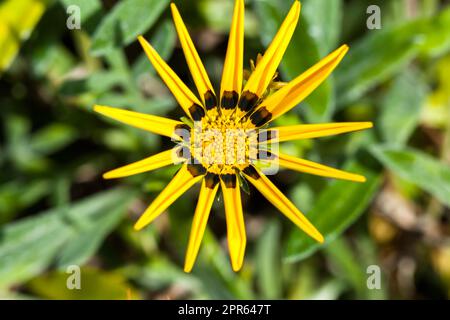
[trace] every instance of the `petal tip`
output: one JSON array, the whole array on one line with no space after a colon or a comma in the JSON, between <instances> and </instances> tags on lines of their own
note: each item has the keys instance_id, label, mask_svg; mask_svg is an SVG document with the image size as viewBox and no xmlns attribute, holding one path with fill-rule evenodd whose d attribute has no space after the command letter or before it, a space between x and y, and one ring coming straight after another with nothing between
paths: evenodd
<instances>
[{"instance_id":1,"label":"petal tip","mask_svg":"<svg viewBox=\"0 0 450 320\"><path fill-rule=\"evenodd\" d=\"M112 179L114 178L110 172L106 172L108 173L104 173L102 176L103 179L107 180Z\"/></svg>"},{"instance_id":2,"label":"petal tip","mask_svg":"<svg viewBox=\"0 0 450 320\"><path fill-rule=\"evenodd\" d=\"M177 7L175 3L173 2L170 3L170 8L172 12L173 15L178 14L179 14L178 8Z\"/></svg>"},{"instance_id":3,"label":"petal tip","mask_svg":"<svg viewBox=\"0 0 450 320\"><path fill-rule=\"evenodd\" d=\"M93 108L94 111L98 113L100 113L105 110L105 107L98 105L94 105Z\"/></svg>"},{"instance_id":4,"label":"petal tip","mask_svg":"<svg viewBox=\"0 0 450 320\"><path fill-rule=\"evenodd\" d=\"M193 266L185 264L183 271L186 273L191 273Z\"/></svg>"},{"instance_id":5,"label":"petal tip","mask_svg":"<svg viewBox=\"0 0 450 320\"><path fill-rule=\"evenodd\" d=\"M358 182L363 183L367 182L367 181L366 177L362 176L361 175L357 181Z\"/></svg>"},{"instance_id":6,"label":"petal tip","mask_svg":"<svg viewBox=\"0 0 450 320\"><path fill-rule=\"evenodd\" d=\"M338 50L339 54L338 55L341 59L346 55L350 48L349 47L347 44L343 44Z\"/></svg>"},{"instance_id":7,"label":"petal tip","mask_svg":"<svg viewBox=\"0 0 450 320\"><path fill-rule=\"evenodd\" d=\"M242 262L240 263L232 263L232 270L235 272L239 272L242 268Z\"/></svg>"},{"instance_id":8,"label":"petal tip","mask_svg":"<svg viewBox=\"0 0 450 320\"><path fill-rule=\"evenodd\" d=\"M325 241L324 236L323 238L322 234L319 233L319 234L315 236L315 238L317 241L318 242L321 244L323 244Z\"/></svg>"},{"instance_id":9,"label":"petal tip","mask_svg":"<svg viewBox=\"0 0 450 320\"><path fill-rule=\"evenodd\" d=\"M134 225L133 227L135 231L139 231L143 229L146 225L146 223L140 218Z\"/></svg>"},{"instance_id":10,"label":"petal tip","mask_svg":"<svg viewBox=\"0 0 450 320\"><path fill-rule=\"evenodd\" d=\"M147 47L152 48L153 50L153 48L147 40L141 35L139 35L137 39L138 39L139 42L144 49Z\"/></svg>"}]
</instances>

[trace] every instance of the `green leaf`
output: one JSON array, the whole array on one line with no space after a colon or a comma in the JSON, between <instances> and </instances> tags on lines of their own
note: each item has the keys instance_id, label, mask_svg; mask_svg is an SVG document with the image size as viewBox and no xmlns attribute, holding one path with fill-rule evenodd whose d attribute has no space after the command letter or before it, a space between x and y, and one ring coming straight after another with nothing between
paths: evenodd
<instances>
[{"instance_id":1,"label":"green leaf","mask_svg":"<svg viewBox=\"0 0 450 320\"><path fill-rule=\"evenodd\" d=\"M406 65L412 61L418 54L437 55L450 50L450 7L437 16L415 20L393 27L380 30L372 30L368 36L362 38L350 46L350 51L337 70L338 87L339 97L338 103L341 107L357 100L365 93L398 72L403 71Z\"/></svg>"},{"instance_id":2,"label":"green leaf","mask_svg":"<svg viewBox=\"0 0 450 320\"><path fill-rule=\"evenodd\" d=\"M31 181L12 180L11 182L3 183L0 187L0 224L7 221L21 210L33 204L49 193L52 187L49 180L32 179Z\"/></svg>"},{"instance_id":3,"label":"green leaf","mask_svg":"<svg viewBox=\"0 0 450 320\"><path fill-rule=\"evenodd\" d=\"M420 43L421 54L427 56L434 57L442 55L450 51L450 7L448 6L443 10L439 14L420 21L418 29L417 36L421 40Z\"/></svg>"},{"instance_id":4,"label":"green leaf","mask_svg":"<svg viewBox=\"0 0 450 320\"><path fill-rule=\"evenodd\" d=\"M409 24L398 28L386 29L374 31L366 37L362 38L359 42L352 44L346 58L342 61L341 66L337 71L338 86L337 91L339 94L338 100L340 105L348 104L360 98L363 94L405 67L419 52L419 48L415 39L414 24ZM385 45L389 42L389 46Z\"/></svg>"},{"instance_id":5,"label":"green leaf","mask_svg":"<svg viewBox=\"0 0 450 320\"><path fill-rule=\"evenodd\" d=\"M243 175L241 174L243 173L239 173L237 176L240 186L241 190L248 195L250 195L250 190L249 185L247 181Z\"/></svg>"},{"instance_id":6,"label":"green leaf","mask_svg":"<svg viewBox=\"0 0 450 320\"><path fill-rule=\"evenodd\" d=\"M367 289L366 284L366 277L364 265L361 264L356 257L351 248L344 238L337 238L324 249L328 259L332 263L334 268L337 268L341 279L345 279L349 284L357 293L358 297L362 298L366 298L364 295Z\"/></svg>"},{"instance_id":7,"label":"green leaf","mask_svg":"<svg viewBox=\"0 0 450 320\"><path fill-rule=\"evenodd\" d=\"M192 274L185 273L178 265L172 262L161 255L152 257L152 261L144 265L134 265L128 266L125 270L127 276L137 283L138 283L148 289L153 290L161 290L166 287L176 285L180 287L184 287L192 291L201 291L202 287L202 283Z\"/></svg>"},{"instance_id":8,"label":"green leaf","mask_svg":"<svg viewBox=\"0 0 450 320\"><path fill-rule=\"evenodd\" d=\"M111 207L107 213L106 213L96 221L93 221L89 227L77 230L77 234L74 234L61 253L58 257L57 265L60 269L70 265L83 265L89 258L95 254L105 238L117 225L123 216L124 210L124 205L121 204L113 208Z\"/></svg>"},{"instance_id":9,"label":"green leaf","mask_svg":"<svg viewBox=\"0 0 450 320\"><path fill-rule=\"evenodd\" d=\"M80 289L69 290L66 283L71 280L68 278L75 273L57 272L53 272L33 279L27 285L28 289L37 295L46 299L77 300L96 300L100 299L105 300L118 300L135 299L139 298L137 293L126 280L124 276L117 272L107 272L91 268L82 268L80 271Z\"/></svg>"},{"instance_id":10,"label":"green leaf","mask_svg":"<svg viewBox=\"0 0 450 320\"><path fill-rule=\"evenodd\" d=\"M49 213L35 217L29 218L13 224L6 225L0 229L0 266L0 287L6 287L23 281L32 278L41 272L51 263L53 258L66 240L68 240L70 235L69 230L55 213Z\"/></svg>"},{"instance_id":11,"label":"green leaf","mask_svg":"<svg viewBox=\"0 0 450 320\"><path fill-rule=\"evenodd\" d=\"M98 94L103 93L111 89L116 85L124 84L122 83L126 80L126 76L123 72L114 70L112 71L105 71L97 72L84 79L70 80L64 82L60 89L60 93L67 96L76 96L85 93Z\"/></svg>"},{"instance_id":12,"label":"green leaf","mask_svg":"<svg viewBox=\"0 0 450 320\"><path fill-rule=\"evenodd\" d=\"M380 175L372 169L360 163L356 163L346 166L345 170L363 175L367 178L367 182L363 183L357 183L349 181L334 181L321 192L312 210L307 213L307 217L322 234L325 238L324 246L335 239L357 219L368 207L380 184ZM287 261L292 262L301 260L309 256L323 246L317 243L300 230L295 228L290 235L287 245L286 256Z\"/></svg>"},{"instance_id":13,"label":"green leaf","mask_svg":"<svg viewBox=\"0 0 450 320\"><path fill-rule=\"evenodd\" d=\"M408 70L397 78L385 97L382 103L382 108L380 117L375 127L379 129L384 141L394 144L404 145L407 141L417 126L419 121L421 108L425 98L426 86L419 73Z\"/></svg>"},{"instance_id":14,"label":"green leaf","mask_svg":"<svg viewBox=\"0 0 450 320\"><path fill-rule=\"evenodd\" d=\"M356 240L356 248L354 248L343 238L338 238L327 246L324 250L328 259L332 265L336 275L340 279L344 279L350 287L354 289L358 299L382 299L384 295L383 285L380 290L370 290L367 286L367 282L368 274L366 273L368 265L373 265L378 262L374 259L374 245L369 239L364 236L359 236Z\"/></svg>"},{"instance_id":15,"label":"green leaf","mask_svg":"<svg viewBox=\"0 0 450 320\"><path fill-rule=\"evenodd\" d=\"M281 229L280 226L277 222L273 221L268 223L257 244L256 253L257 279L258 286L261 291L261 299L277 299L281 297L282 287L281 269L280 260L280 251L279 253Z\"/></svg>"},{"instance_id":16,"label":"green leaf","mask_svg":"<svg viewBox=\"0 0 450 320\"><path fill-rule=\"evenodd\" d=\"M62 212L59 208L50 210L35 216L18 221L0 228L0 277L0 287L8 286L31 278L42 272L67 245L70 252L74 252L73 261L86 260L86 253L80 253L80 250L88 250L91 254L95 251L91 248L75 250L70 248L75 245L71 241L79 241L82 234L86 237L92 234L94 228L106 228L102 225L108 215L117 215L118 208L122 208L122 213L125 206L133 195L129 190L123 189L110 190L88 198L72 205ZM66 252L65 262L70 260ZM104 229L98 231L106 236Z\"/></svg>"},{"instance_id":17,"label":"green leaf","mask_svg":"<svg viewBox=\"0 0 450 320\"><path fill-rule=\"evenodd\" d=\"M420 151L409 148L403 148L398 146L380 145L378 146L372 146L370 150L375 157L394 174L399 176L405 180L414 184L433 195L443 203L448 206L450 205L450 170L449 166L430 156Z\"/></svg>"},{"instance_id":18,"label":"green leaf","mask_svg":"<svg viewBox=\"0 0 450 320\"><path fill-rule=\"evenodd\" d=\"M75 68L76 61L71 51L64 46L58 43L53 43L46 45L41 45L35 46L31 56L31 67L34 74L39 77L47 77L56 81L60 81L74 66Z\"/></svg>"},{"instance_id":19,"label":"green leaf","mask_svg":"<svg viewBox=\"0 0 450 320\"><path fill-rule=\"evenodd\" d=\"M113 9L101 22L94 34L91 50L93 55L104 55L114 48L122 47L131 43L139 35L150 29L168 5L169 0L123 0L116 5Z\"/></svg>"},{"instance_id":20,"label":"green leaf","mask_svg":"<svg viewBox=\"0 0 450 320\"><path fill-rule=\"evenodd\" d=\"M316 39L311 36L309 23L303 16L293 36L290 44L285 54L281 64L281 71L286 80L292 80L304 72L320 60L321 56L318 43L316 43ZM267 1L259 1L255 2L256 13L259 15L260 20L265 22L261 24L260 31L260 35L264 44L267 46L271 42L287 13L290 3L286 1L277 0L269 2ZM332 114L334 107L332 78L330 78L315 90L305 101L306 106L302 107L307 117L310 122L321 122L329 120Z\"/></svg>"},{"instance_id":21,"label":"green leaf","mask_svg":"<svg viewBox=\"0 0 450 320\"><path fill-rule=\"evenodd\" d=\"M311 37L315 39L321 55L325 55L336 49L339 45L339 41L341 30L343 0L302 0L302 16L300 20L300 28L302 28L303 18L309 23L309 28L308 32Z\"/></svg>"},{"instance_id":22,"label":"green leaf","mask_svg":"<svg viewBox=\"0 0 450 320\"><path fill-rule=\"evenodd\" d=\"M40 130L33 135L30 142L32 150L36 152L45 155L50 154L63 148L75 140L77 136L77 133L75 129L71 127L61 123L54 123Z\"/></svg>"},{"instance_id":23,"label":"green leaf","mask_svg":"<svg viewBox=\"0 0 450 320\"><path fill-rule=\"evenodd\" d=\"M199 278L203 284L205 289L213 299L254 299L254 294L251 288L251 283L245 278L241 276L245 272L245 264L243 269L239 275L232 270L229 259L225 252L221 247L219 242L208 228L206 228L204 237L202 241L202 248L197 259L196 267L193 270L193 274Z\"/></svg>"},{"instance_id":24,"label":"green leaf","mask_svg":"<svg viewBox=\"0 0 450 320\"><path fill-rule=\"evenodd\" d=\"M165 20L158 28L150 40L151 44L162 58L166 61L171 56L176 44L176 32L172 22L169 20ZM132 70L134 79L137 79L139 75L146 74L155 74L155 70L152 65L145 53L142 53L133 66Z\"/></svg>"}]
</instances>

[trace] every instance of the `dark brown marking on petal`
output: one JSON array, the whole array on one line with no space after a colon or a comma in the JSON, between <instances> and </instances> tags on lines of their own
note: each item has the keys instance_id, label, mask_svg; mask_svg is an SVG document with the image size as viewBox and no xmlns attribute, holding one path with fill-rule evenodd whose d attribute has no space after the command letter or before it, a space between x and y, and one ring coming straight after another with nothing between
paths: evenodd
<instances>
[{"instance_id":1,"label":"dark brown marking on petal","mask_svg":"<svg viewBox=\"0 0 450 320\"><path fill-rule=\"evenodd\" d=\"M257 154L257 159L260 160L273 160L277 157L271 152L266 150L259 150Z\"/></svg>"},{"instance_id":2,"label":"dark brown marking on petal","mask_svg":"<svg viewBox=\"0 0 450 320\"><path fill-rule=\"evenodd\" d=\"M234 109L237 105L239 98L239 96L237 92L233 91L224 91L224 92L221 99L221 108L228 110L230 110Z\"/></svg>"},{"instance_id":3,"label":"dark brown marking on petal","mask_svg":"<svg viewBox=\"0 0 450 320\"><path fill-rule=\"evenodd\" d=\"M189 108L190 113L194 121L201 121L201 119L205 116L205 112L204 109L200 106L196 104L195 104Z\"/></svg>"},{"instance_id":4,"label":"dark brown marking on petal","mask_svg":"<svg viewBox=\"0 0 450 320\"><path fill-rule=\"evenodd\" d=\"M267 107L262 107L253 113L250 117L251 122L257 127L259 127L265 124L271 120L272 116L271 112L270 112L265 108Z\"/></svg>"},{"instance_id":5,"label":"dark brown marking on petal","mask_svg":"<svg viewBox=\"0 0 450 320\"><path fill-rule=\"evenodd\" d=\"M206 110L210 110L216 107L217 105L217 99L214 93L210 90L206 92L204 96Z\"/></svg>"},{"instance_id":6,"label":"dark brown marking on petal","mask_svg":"<svg viewBox=\"0 0 450 320\"><path fill-rule=\"evenodd\" d=\"M187 124L178 124L180 125L176 125L174 130L174 134L180 136L184 141L188 142L190 141L191 129Z\"/></svg>"},{"instance_id":7,"label":"dark brown marking on petal","mask_svg":"<svg viewBox=\"0 0 450 320\"><path fill-rule=\"evenodd\" d=\"M224 183L227 189L228 188L236 188L237 182L237 178L235 174L224 174L220 176L221 179Z\"/></svg>"},{"instance_id":8,"label":"dark brown marking on petal","mask_svg":"<svg viewBox=\"0 0 450 320\"><path fill-rule=\"evenodd\" d=\"M239 100L239 104L238 105L240 110L247 113L252 111L256 107L259 100L259 97L255 94L249 91L244 91L246 92L243 92Z\"/></svg>"},{"instance_id":9,"label":"dark brown marking on petal","mask_svg":"<svg viewBox=\"0 0 450 320\"><path fill-rule=\"evenodd\" d=\"M257 138L258 143L261 143L266 141L270 141L277 138L277 131L273 130L265 130L259 132Z\"/></svg>"},{"instance_id":10,"label":"dark brown marking on petal","mask_svg":"<svg viewBox=\"0 0 450 320\"><path fill-rule=\"evenodd\" d=\"M192 158L191 157L191 162L187 166L188 171L190 172L193 177L195 177L206 174L206 168L201 164L194 160L196 159Z\"/></svg>"},{"instance_id":11,"label":"dark brown marking on petal","mask_svg":"<svg viewBox=\"0 0 450 320\"><path fill-rule=\"evenodd\" d=\"M260 174L257 171L253 166L248 166L243 170L244 174L250 177L255 180L258 180L260 178Z\"/></svg>"},{"instance_id":12,"label":"dark brown marking on petal","mask_svg":"<svg viewBox=\"0 0 450 320\"><path fill-rule=\"evenodd\" d=\"M205 177L205 183L206 187L210 189L214 189L215 187L219 182L219 176L216 174L215 174L208 172Z\"/></svg>"},{"instance_id":13,"label":"dark brown marking on petal","mask_svg":"<svg viewBox=\"0 0 450 320\"><path fill-rule=\"evenodd\" d=\"M179 158L186 159L190 159L191 157L190 148L186 146L181 146L176 152L177 157Z\"/></svg>"}]
</instances>

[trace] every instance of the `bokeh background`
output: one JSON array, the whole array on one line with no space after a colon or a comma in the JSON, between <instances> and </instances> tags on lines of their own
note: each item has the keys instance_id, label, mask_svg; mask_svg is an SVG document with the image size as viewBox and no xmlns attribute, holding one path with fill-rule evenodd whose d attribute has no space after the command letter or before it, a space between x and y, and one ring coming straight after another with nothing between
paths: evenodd
<instances>
[{"instance_id":1,"label":"bokeh background","mask_svg":"<svg viewBox=\"0 0 450 320\"><path fill-rule=\"evenodd\" d=\"M300 24L280 67L280 79L288 81L345 42L352 48L332 77L302 104L275 122L279 125L341 121L374 121L375 129L335 137L284 143L282 149L287 153L363 174L369 179L365 184L338 181L285 171L272 178L327 238L325 246L318 246L279 213L254 190L243 196L248 242L245 264L241 273L232 273L226 249L226 226L221 197L216 200L193 274L184 274L182 268L198 187L185 194L160 218L141 232L132 231L133 223L176 171L174 167L115 181L103 181L101 173L148 156L168 147L171 141L94 115L91 107L96 103L179 119L181 111L152 68L135 38L142 33L189 85L193 85L171 21L168 0L60 0L2 0L0 10L0 299L42 298L47 299L239 299L447 299L450 294L450 8L448 0L303 0ZM215 86L219 84L233 8L233 0L181 0L177 2ZM248 0L246 4L246 67L269 43L293 1L277 0ZM81 290L67 290L68 265L81 265ZM367 29L367 6L375 4L381 8L381 30ZM367 267L377 265L381 271L381 290L367 289ZM69 14L76 12L71 5L80 6L81 30L69 30L66 25Z\"/></svg>"}]
</instances>

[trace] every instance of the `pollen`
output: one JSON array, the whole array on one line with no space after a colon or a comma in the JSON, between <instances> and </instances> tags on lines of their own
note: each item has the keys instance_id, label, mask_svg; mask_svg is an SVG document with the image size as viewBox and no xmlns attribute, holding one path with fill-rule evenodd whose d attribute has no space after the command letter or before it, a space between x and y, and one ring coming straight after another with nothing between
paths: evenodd
<instances>
[{"instance_id":1,"label":"pollen","mask_svg":"<svg viewBox=\"0 0 450 320\"><path fill-rule=\"evenodd\" d=\"M246 128L247 122L235 113L228 115L220 114L218 110L210 111L200 121L196 121L191 131L190 142L190 152L195 160L204 166L208 172L215 174L234 174L256 161L258 157L258 147L256 130Z\"/></svg>"}]
</instances>

